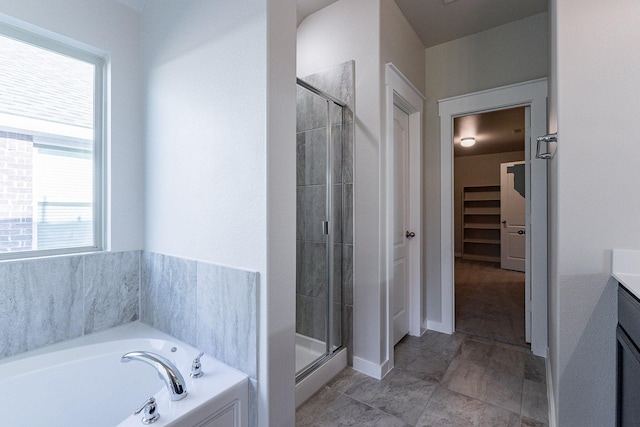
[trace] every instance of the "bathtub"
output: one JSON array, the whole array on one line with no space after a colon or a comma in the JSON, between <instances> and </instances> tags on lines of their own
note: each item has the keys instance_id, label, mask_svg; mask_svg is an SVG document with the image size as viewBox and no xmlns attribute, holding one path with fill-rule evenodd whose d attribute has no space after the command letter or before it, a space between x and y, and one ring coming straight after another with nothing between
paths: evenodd
<instances>
[{"instance_id":1,"label":"bathtub","mask_svg":"<svg viewBox=\"0 0 640 427\"><path fill-rule=\"evenodd\" d=\"M0 362L0 425L15 427L39 426L56 427L90 426L121 427L142 426L142 414L132 415L149 397L154 396L160 417L152 426L246 427L248 422L248 379L246 375L206 355L201 358L203 376L193 380L189 375L192 361L200 351L190 346L139 322L125 325L5 359ZM137 361L120 363L122 354L137 350L150 351L164 356L176 365L186 381L187 397L179 401L170 401L165 385L151 366Z\"/></svg>"}]
</instances>

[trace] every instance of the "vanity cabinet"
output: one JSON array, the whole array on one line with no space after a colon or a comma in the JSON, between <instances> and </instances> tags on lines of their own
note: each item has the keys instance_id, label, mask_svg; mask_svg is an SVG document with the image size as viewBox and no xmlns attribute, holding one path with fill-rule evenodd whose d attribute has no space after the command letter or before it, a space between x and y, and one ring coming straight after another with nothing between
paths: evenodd
<instances>
[{"instance_id":1,"label":"vanity cabinet","mask_svg":"<svg viewBox=\"0 0 640 427\"><path fill-rule=\"evenodd\" d=\"M640 300L630 293L624 286L620 285L618 289L618 309L617 344L617 427L638 426L640 422Z\"/></svg>"}]
</instances>

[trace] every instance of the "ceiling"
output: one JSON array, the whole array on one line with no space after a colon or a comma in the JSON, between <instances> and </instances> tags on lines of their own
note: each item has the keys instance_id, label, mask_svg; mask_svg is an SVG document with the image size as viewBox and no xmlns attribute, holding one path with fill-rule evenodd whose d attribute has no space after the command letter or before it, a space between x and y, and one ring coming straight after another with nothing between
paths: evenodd
<instances>
[{"instance_id":1,"label":"ceiling","mask_svg":"<svg viewBox=\"0 0 640 427\"><path fill-rule=\"evenodd\" d=\"M427 48L486 30L547 11L548 0L395 0L399 7L423 43Z\"/></svg>"},{"instance_id":2,"label":"ceiling","mask_svg":"<svg viewBox=\"0 0 640 427\"><path fill-rule=\"evenodd\" d=\"M395 0L397 4L414 30L417 34L426 48L450 41L547 11L548 0ZM309 15L333 3L338 0L297 0L297 7L298 25ZM141 0L120 0L124 1L143 1Z\"/></svg>"},{"instance_id":3,"label":"ceiling","mask_svg":"<svg viewBox=\"0 0 640 427\"><path fill-rule=\"evenodd\" d=\"M454 118L454 157L471 156L504 152L523 151L524 147L525 107L507 109ZM471 147L462 147L460 144L461 138L472 137L476 138L476 144Z\"/></svg>"},{"instance_id":4,"label":"ceiling","mask_svg":"<svg viewBox=\"0 0 640 427\"><path fill-rule=\"evenodd\" d=\"M546 11L548 0L395 0L401 10L426 48L430 47L515 21ZM298 25L308 16L338 0L297 0L297 21ZM116 0L140 12L147 1L152 0Z\"/></svg>"}]
</instances>

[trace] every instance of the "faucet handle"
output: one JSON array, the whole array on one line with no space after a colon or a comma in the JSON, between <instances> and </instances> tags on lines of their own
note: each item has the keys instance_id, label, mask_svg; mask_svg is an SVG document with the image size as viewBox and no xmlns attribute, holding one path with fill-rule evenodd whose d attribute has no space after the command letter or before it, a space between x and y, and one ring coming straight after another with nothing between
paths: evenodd
<instances>
[{"instance_id":1,"label":"faucet handle","mask_svg":"<svg viewBox=\"0 0 640 427\"><path fill-rule=\"evenodd\" d=\"M155 402L155 397L151 397L146 400L142 406L134 412L134 416L138 414L144 410L144 415L141 421L144 425L152 424L160 418L160 414L157 411L157 406Z\"/></svg>"},{"instance_id":2,"label":"faucet handle","mask_svg":"<svg viewBox=\"0 0 640 427\"><path fill-rule=\"evenodd\" d=\"M193 378L199 378L203 376L203 372L201 368L200 358L204 355L204 352L199 353L194 359L192 364L190 376Z\"/></svg>"}]
</instances>

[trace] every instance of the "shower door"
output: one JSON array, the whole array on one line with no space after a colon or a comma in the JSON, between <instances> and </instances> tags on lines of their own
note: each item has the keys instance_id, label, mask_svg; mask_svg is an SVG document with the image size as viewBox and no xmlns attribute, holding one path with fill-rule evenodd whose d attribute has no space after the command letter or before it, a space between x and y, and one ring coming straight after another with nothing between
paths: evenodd
<instances>
[{"instance_id":1,"label":"shower door","mask_svg":"<svg viewBox=\"0 0 640 427\"><path fill-rule=\"evenodd\" d=\"M328 96L299 80L297 98L297 214L296 305L296 376L300 379L317 367L341 346L342 318L342 228L343 184L342 159L343 107Z\"/></svg>"}]
</instances>

